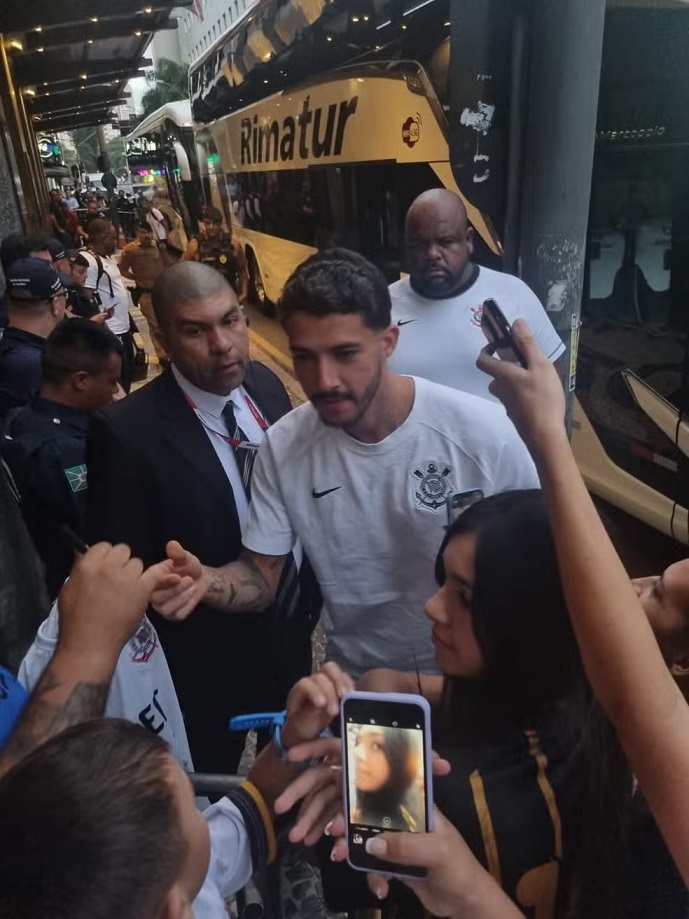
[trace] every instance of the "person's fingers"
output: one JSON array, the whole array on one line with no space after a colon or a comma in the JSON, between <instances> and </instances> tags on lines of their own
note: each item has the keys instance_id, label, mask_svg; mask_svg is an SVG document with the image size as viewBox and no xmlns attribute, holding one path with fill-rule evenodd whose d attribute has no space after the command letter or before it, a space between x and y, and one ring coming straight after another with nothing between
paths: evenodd
<instances>
[{"instance_id":1,"label":"person's fingers","mask_svg":"<svg viewBox=\"0 0 689 919\"><path fill-rule=\"evenodd\" d=\"M367 875L367 883L371 891L377 899L382 900L386 898L389 892L389 884L388 879L384 876L375 872Z\"/></svg>"},{"instance_id":2,"label":"person's fingers","mask_svg":"<svg viewBox=\"0 0 689 919\"><path fill-rule=\"evenodd\" d=\"M198 603L193 583L190 587L180 593L176 598L172 598L160 606L154 602L154 607L160 614L169 619L185 619Z\"/></svg>"},{"instance_id":3,"label":"person's fingers","mask_svg":"<svg viewBox=\"0 0 689 919\"><path fill-rule=\"evenodd\" d=\"M89 548L85 554L79 557L81 561L91 561L102 560L113 548L112 544L108 542L99 542Z\"/></svg>"},{"instance_id":4,"label":"person's fingers","mask_svg":"<svg viewBox=\"0 0 689 919\"><path fill-rule=\"evenodd\" d=\"M374 856L396 864L427 866L429 861L428 857L431 851L430 841L432 837L428 834L404 833L385 833L371 837L366 841L365 848L367 853Z\"/></svg>"},{"instance_id":5,"label":"person's fingers","mask_svg":"<svg viewBox=\"0 0 689 919\"><path fill-rule=\"evenodd\" d=\"M297 714L302 707L309 706L319 709L323 709L335 716L339 711L339 702L333 685L325 675L317 673L309 677L304 678L298 682L290 693L287 703L288 716Z\"/></svg>"},{"instance_id":6,"label":"person's fingers","mask_svg":"<svg viewBox=\"0 0 689 919\"><path fill-rule=\"evenodd\" d=\"M116 564L122 567L124 567L131 557L131 550L129 546L123 543L118 544L113 546L107 556L108 563Z\"/></svg>"},{"instance_id":7,"label":"person's fingers","mask_svg":"<svg viewBox=\"0 0 689 919\"><path fill-rule=\"evenodd\" d=\"M304 838L304 846L311 847L316 845L325 833L325 828L331 824L332 820L341 809L341 802L339 792L336 796L324 801L321 812L316 820L314 820L312 827Z\"/></svg>"},{"instance_id":8,"label":"person's fingers","mask_svg":"<svg viewBox=\"0 0 689 919\"><path fill-rule=\"evenodd\" d=\"M190 555L177 540L172 540L167 543L166 547L166 551L169 559L175 563L175 566L181 566L187 563Z\"/></svg>"},{"instance_id":9,"label":"person's fingers","mask_svg":"<svg viewBox=\"0 0 689 919\"><path fill-rule=\"evenodd\" d=\"M160 586L162 580L160 575L159 566L152 566L139 572L139 579L142 589L151 594ZM171 575L167 574L163 577L168 577Z\"/></svg>"},{"instance_id":10,"label":"person's fingers","mask_svg":"<svg viewBox=\"0 0 689 919\"><path fill-rule=\"evenodd\" d=\"M321 673L327 674L329 678L334 685L339 698L341 698L347 693L355 689L355 684L351 677L346 673L334 662L327 662L321 669Z\"/></svg>"},{"instance_id":11,"label":"person's fingers","mask_svg":"<svg viewBox=\"0 0 689 919\"><path fill-rule=\"evenodd\" d=\"M143 562L138 558L134 556L131 556L124 566L124 571L131 577L133 582L140 580L144 567Z\"/></svg>"},{"instance_id":12,"label":"person's fingers","mask_svg":"<svg viewBox=\"0 0 689 919\"><path fill-rule=\"evenodd\" d=\"M326 835L330 836L336 841L340 838L345 836L347 827L344 814L341 810L331 821L329 825L325 828ZM342 839L345 843L345 850L346 848L346 840Z\"/></svg>"},{"instance_id":13,"label":"person's fingers","mask_svg":"<svg viewBox=\"0 0 689 919\"><path fill-rule=\"evenodd\" d=\"M336 738L316 738L316 739L303 743L298 744L290 748L286 756L290 762L299 763L305 762L312 759L328 759L328 765L338 765L341 761L342 745L340 739Z\"/></svg>"},{"instance_id":14,"label":"person's fingers","mask_svg":"<svg viewBox=\"0 0 689 919\"><path fill-rule=\"evenodd\" d=\"M344 837L340 837L334 842L330 857L333 862L342 862L346 860L348 853L347 842Z\"/></svg>"},{"instance_id":15,"label":"person's fingers","mask_svg":"<svg viewBox=\"0 0 689 919\"><path fill-rule=\"evenodd\" d=\"M512 337L516 344L522 348L526 356L532 354L535 356L542 352L527 322L521 318L517 318L512 325Z\"/></svg>"},{"instance_id":16,"label":"person's fingers","mask_svg":"<svg viewBox=\"0 0 689 919\"><path fill-rule=\"evenodd\" d=\"M323 785L333 781L331 768L323 765L311 767L302 772L294 779L274 802L274 809L277 814L288 812L296 803Z\"/></svg>"},{"instance_id":17,"label":"person's fingers","mask_svg":"<svg viewBox=\"0 0 689 919\"><path fill-rule=\"evenodd\" d=\"M298 843L304 841L306 845L312 845L320 838L326 825L328 825L341 807L341 797L339 788L328 782L303 799L295 824L289 834L291 842ZM313 837L313 843L307 840Z\"/></svg>"},{"instance_id":18,"label":"person's fingers","mask_svg":"<svg viewBox=\"0 0 689 919\"><path fill-rule=\"evenodd\" d=\"M451 771L451 766L450 762L442 758L433 750L432 761L432 774L435 776L447 776Z\"/></svg>"},{"instance_id":19,"label":"person's fingers","mask_svg":"<svg viewBox=\"0 0 689 919\"><path fill-rule=\"evenodd\" d=\"M173 576L171 576L155 589L153 596L156 603L163 605L177 598L192 586L194 582L187 578L182 578L175 574L176 581L173 581Z\"/></svg>"}]
</instances>

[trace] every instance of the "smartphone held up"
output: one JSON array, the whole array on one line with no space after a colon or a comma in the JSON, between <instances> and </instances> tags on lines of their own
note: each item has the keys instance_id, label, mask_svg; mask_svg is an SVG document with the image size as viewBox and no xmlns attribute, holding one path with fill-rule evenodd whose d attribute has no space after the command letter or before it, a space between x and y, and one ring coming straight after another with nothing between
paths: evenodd
<instances>
[{"instance_id":1,"label":"smartphone held up","mask_svg":"<svg viewBox=\"0 0 689 919\"><path fill-rule=\"evenodd\" d=\"M524 369L528 366L523 354L513 340L512 327L494 299L488 299L482 303L481 322L481 328L488 342L495 346L495 351L501 359L519 363Z\"/></svg>"},{"instance_id":2,"label":"smartphone held up","mask_svg":"<svg viewBox=\"0 0 689 919\"><path fill-rule=\"evenodd\" d=\"M383 832L430 832L433 812L430 733L430 707L422 696L352 692L343 697L341 709L344 777L344 809L347 825L348 861L355 869L415 877L425 877L425 869L394 866L366 852L366 841Z\"/></svg>"}]
</instances>

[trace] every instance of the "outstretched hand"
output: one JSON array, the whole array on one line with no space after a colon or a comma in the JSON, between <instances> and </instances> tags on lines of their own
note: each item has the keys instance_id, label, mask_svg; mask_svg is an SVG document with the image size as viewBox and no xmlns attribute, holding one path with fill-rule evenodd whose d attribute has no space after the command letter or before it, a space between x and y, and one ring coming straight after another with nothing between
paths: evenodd
<instances>
[{"instance_id":1,"label":"outstretched hand","mask_svg":"<svg viewBox=\"0 0 689 919\"><path fill-rule=\"evenodd\" d=\"M168 559L151 567L150 571L154 572L156 586L151 598L151 604L158 613L166 618L174 620L182 620L188 617L205 595L207 587L204 575L204 570L198 558L183 548L178 541L170 541L166 547Z\"/></svg>"},{"instance_id":2,"label":"outstretched hand","mask_svg":"<svg viewBox=\"0 0 689 919\"><path fill-rule=\"evenodd\" d=\"M527 324L522 319L516 319L512 327L513 339L526 361L527 367L523 368L518 364L498 359L493 356L493 345L486 345L477 359L477 367L493 378L489 388L490 392L500 400L532 455L538 454L555 439L567 438L564 424L565 414L565 397L561 381L554 367L539 347Z\"/></svg>"}]
</instances>

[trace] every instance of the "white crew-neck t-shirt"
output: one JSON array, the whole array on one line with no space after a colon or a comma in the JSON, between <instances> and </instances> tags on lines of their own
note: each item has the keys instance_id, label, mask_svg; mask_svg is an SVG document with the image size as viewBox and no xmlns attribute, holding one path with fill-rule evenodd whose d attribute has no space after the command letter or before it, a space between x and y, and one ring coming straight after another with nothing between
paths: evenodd
<instances>
[{"instance_id":1,"label":"white crew-neck t-shirt","mask_svg":"<svg viewBox=\"0 0 689 919\"><path fill-rule=\"evenodd\" d=\"M313 566L325 599L324 623L328 642L328 656L356 678L375 667L437 672L429 625L423 604L435 593L434 564L447 524L446 497L450 494L480 488L486 496L507 490L540 487L531 458L501 406L416 378L413 409L400 427L378 444L362 444L340 429L324 426L310 402L300 406L270 428L259 450L252 480L252 499L243 544L256 553L278 556L287 554L298 537Z\"/></svg>"},{"instance_id":2,"label":"white crew-neck t-shirt","mask_svg":"<svg viewBox=\"0 0 689 919\"><path fill-rule=\"evenodd\" d=\"M423 377L434 382L495 401L488 389L491 379L476 367L476 361L486 342L481 326L482 303L487 299L494 299L510 323L520 317L528 323L541 349L551 361L557 360L565 349L546 312L536 296L525 283L515 276L480 267L473 283L457 295L446 299L432 299L421 296L411 286L409 277L394 283L389 287L392 303L392 322L400 328L399 343L388 364L395 372Z\"/></svg>"}]
</instances>

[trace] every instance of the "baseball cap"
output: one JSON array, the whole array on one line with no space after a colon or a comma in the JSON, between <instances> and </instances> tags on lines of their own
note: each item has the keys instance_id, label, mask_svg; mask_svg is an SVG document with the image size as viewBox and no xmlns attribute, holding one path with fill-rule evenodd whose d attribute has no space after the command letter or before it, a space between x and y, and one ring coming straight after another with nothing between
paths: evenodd
<instances>
[{"instance_id":1,"label":"baseball cap","mask_svg":"<svg viewBox=\"0 0 689 919\"><path fill-rule=\"evenodd\" d=\"M55 261L66 258L66 250L64 245L54 238L48 239L48 247L52 260Z\"/></svg>"},{"instance_id":2,"label":"baseball cap","mask_svg":"<svg viewBox=\"0 0 689 919\"><path fill-rule=\"evenodd\" d=\"M56 270L44 260L28 258L14 262L7 274L7 293L10 298L18 300L37 301L47 301L64 292L64 287Z\"/></svg>"}]
</instances>

